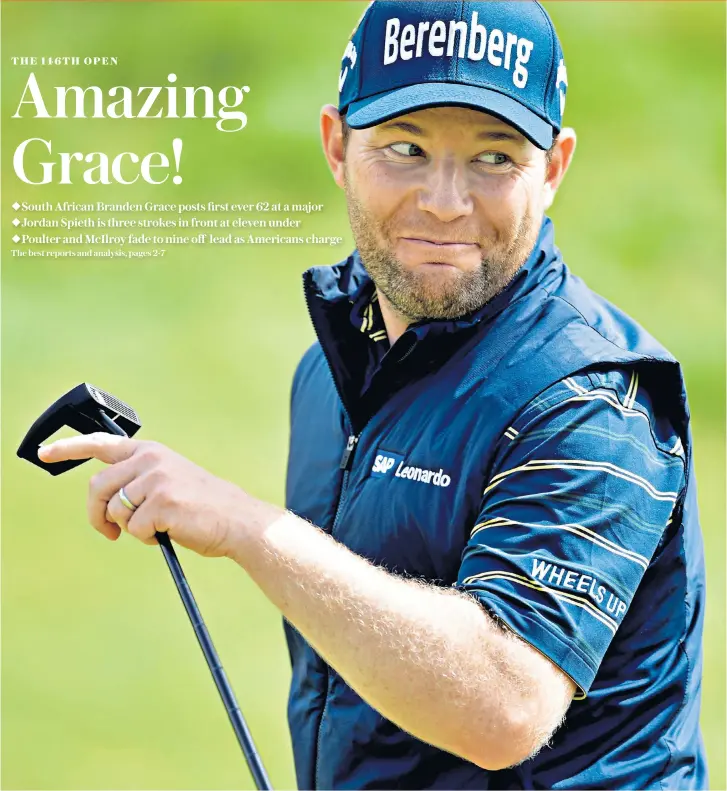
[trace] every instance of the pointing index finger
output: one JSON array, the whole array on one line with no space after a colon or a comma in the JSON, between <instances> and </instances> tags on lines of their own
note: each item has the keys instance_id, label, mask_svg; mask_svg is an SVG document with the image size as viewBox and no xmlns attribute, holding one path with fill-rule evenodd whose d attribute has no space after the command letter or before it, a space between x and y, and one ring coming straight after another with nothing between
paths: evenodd
<instances>
[{"instance_id":1,"label":"pointing index finger","mask_svg":"<svg viewBox=\"0 0 727 791\"><path fill-rule=\"evenodd\" d=\"M54 462L95 458L107 464L113 464L124 460L130 457L139 443L135 440L102 432L98 432L87 435L62 439L56 441L39 449L38 456L44 462Z\"/></svg>"}]
</instances>

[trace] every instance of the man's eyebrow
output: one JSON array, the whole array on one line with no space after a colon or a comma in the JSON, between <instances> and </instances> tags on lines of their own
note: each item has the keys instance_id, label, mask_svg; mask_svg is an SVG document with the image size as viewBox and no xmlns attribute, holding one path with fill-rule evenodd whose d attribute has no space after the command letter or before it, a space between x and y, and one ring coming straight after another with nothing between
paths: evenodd
<instances>
[{"instance_id":1,"label":"man's eyebrow","mask_svg":"<svg viewBox=\"0 0 727 791\"><path fill-rule=\"evenodd\" d=\"M522 144L525 140L524 136L516 132L488 130L478 133L477 138L480 139L486 139L494 141L511 141Z\"/></svg>"},{"instance_id":2,"label":"man's eyebrow","mask_svg":"<svg viewBox=\"0 0 727 791\"><path fill-rule=\"evenodd\" d=\"M411 123L403 121L393 121L388 123L382 124L381 128L384 129L400 130L418 136L423 136L424 132L421 128Z\"/></svg>"},{"instance_id":3,"label":"man's eyebrow","mask_svg":"<svg viewBox=\"0 0 727 791\"><path fill-rule=\"evenodd\" d=\"M477 139L484 139L496 142L501 141L511 141L522 145L525 141L524 136L516 132L511 132L503 130L483 130L477 134ZM426 133L421 127L409 122L399 120L382 124L381 128L385 130L396 130L406 132L415 136L423 137Z\"/></svg>"}]
</instances>

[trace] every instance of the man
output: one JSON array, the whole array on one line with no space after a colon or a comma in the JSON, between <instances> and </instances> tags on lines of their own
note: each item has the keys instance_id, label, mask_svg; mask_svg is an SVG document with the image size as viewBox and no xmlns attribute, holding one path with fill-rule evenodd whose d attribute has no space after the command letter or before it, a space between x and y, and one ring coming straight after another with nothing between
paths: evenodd
<instances>
[{"instance_id":1,"label":"man","mask_svg":"<svg viewBox=\"0 0 727 791\"><path fill-rule=\"evenodd\" d=\"M543 7L531 2L375 2L367 9L345 51L339 82L339 106L322 109L323 148L337 184L345 190L357 251L337 266L315 267L304 276L306 299L319 340L304 356L294 376L286 511L255 499L160 445L99 435L59 441L40 452L45 461L94 456L111 465L92 478L88 505L91 524L114 540L123 529L150 545L157 529L202 555L232 557L283 612L293 669L289 716L300 788L705 788L706 770L698 723L704 578L687 406L679 364L633 320L590 291L563 263L545 215L574 154L575 134L561 125L568 80L560 45Z\"/></svg>"}]
</instances>

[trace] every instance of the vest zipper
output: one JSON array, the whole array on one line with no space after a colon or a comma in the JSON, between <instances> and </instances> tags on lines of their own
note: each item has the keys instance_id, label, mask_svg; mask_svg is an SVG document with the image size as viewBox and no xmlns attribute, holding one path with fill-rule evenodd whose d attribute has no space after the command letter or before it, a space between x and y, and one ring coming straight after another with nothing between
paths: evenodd
<instances>
[{"instance_id":1,"label":"vest zipper","mask_svg":"<svg viewBox=\"0 0 727 791\"><path fill-rule=\"evenodd\" d=\"M356 445L360 435L350 434L344 449L339 467L344 471L336 511L331 529L331 535L333 536L341 511L341 507L344 500ZM321 737L324 721L327 713L330 684L330 668L326 663L326 680L324 705L319 724L316 745L315 776L315 789L322 788L319 779L319 759L321 748Z\"/></svg>"},{"instance_id":2,"label":"vest zipper","mask_svg":"<svg viewBox=\"0 0 727 791\"><path fill-rule=\"evenodd\" d=\"M333 537L337 526L344 502L356 447L362 433L371 418L370 415L359 428L357 434L349 434L338 468L344 471L333 523L329 534ZM326 662L326 679L324 705L319 722L316 743L316 753L314 771L314 781L315 789L322 789L319 778L319 774L322 730L328 707L331 669ZM339 390L339 395L344 413L351 431L353 431L353 425ZM321 348L329 366L332 371L326 352L321 343Z\"/></svg>"},{"instance_id":3,"label":"vest zipper","mask_svg":"<svg viewBox=\"0 0 727 791\"><path fill-rule=\"evenodd\" d=\"M338 523L347 488L354 452L362 431L368 421L368 418L356 434L349 434L339 466L343 473L334 519L329 533L332 537ZM324 705L318 727L318 732L316 742L316 753L314 769L314 781L316 790L322 788L319 781L320 751L322 729L328 706L330 683L330 667L325 663L326 669L326 680ZM319 341L321 349L332 376L334 386L337 392L350 431L354 430L352 421L340 388L334 374L334 370L324 344ZM316 325L311 311L307 289L304 277L304 289L306 305L312 325L316 330Z\"/></svg>"}]
</instances>

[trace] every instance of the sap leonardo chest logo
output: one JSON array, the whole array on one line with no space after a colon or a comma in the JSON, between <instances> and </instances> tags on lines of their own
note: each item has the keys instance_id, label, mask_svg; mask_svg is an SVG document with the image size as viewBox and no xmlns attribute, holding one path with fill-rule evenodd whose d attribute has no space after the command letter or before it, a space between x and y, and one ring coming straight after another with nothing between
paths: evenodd
<instances>
[{"instance_id":1,"label":"sap leonardo chest logo","mask_svg":"<svg viewBox=\"0 0 727 791\"><path fill-rule=\"evenodd\" d=\"M372 477L383 477L388 476L410 480L436 486L445 487L450 486L451 478L442 469L436 470L422 468L414 466L404 466L404 456L382 449L378 449L371 470Z\"/></svg>"}]
</instances>

